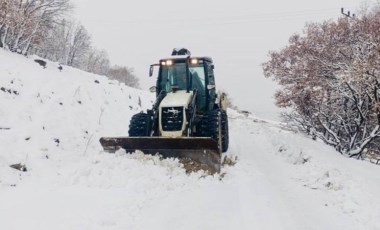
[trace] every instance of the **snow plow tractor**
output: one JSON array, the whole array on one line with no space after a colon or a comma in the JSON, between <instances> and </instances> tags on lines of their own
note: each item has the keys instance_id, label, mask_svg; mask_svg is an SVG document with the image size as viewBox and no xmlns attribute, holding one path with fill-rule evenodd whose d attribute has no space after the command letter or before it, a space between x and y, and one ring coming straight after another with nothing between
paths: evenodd
<instances>
[{"instance_id":1,"label":"snow plow tractor","mask_svg":"<svg viewBox=\"0 0 380 230\"><path fill-rule=\"evenodd\" d=\"M156 93L156 101L151 109L134 115L131 119L129 127L129 137L102 137L100 141L105 151L114 152L121 148L129 152L139 150L147 154L159 154L166 158L171 157L188 159L204 165L211 173L220 172L221 164L221 153L227 151L229 142L228 123L225 94L218 95L215 88L214 67L211 57L193 57L187 49L174 49L171 57L159 60L159 64L151 65L149 76L153 76L153 68L158 65L159 69L156 85L149 90Z\"/></svg>"}]
</instances>

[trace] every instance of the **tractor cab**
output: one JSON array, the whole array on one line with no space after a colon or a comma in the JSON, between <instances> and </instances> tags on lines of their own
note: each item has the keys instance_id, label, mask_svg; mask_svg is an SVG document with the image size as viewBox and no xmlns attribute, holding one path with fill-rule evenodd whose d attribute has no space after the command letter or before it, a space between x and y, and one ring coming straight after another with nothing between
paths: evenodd
<instances>
[{"instance_id":1,"label":"tractor cab","mask_svg":"<svg viewBox=\"0 0 380 230\"><path fill-rule=\"evenodd\" d=\"M161 59L158 65L159 67L159 72L155 89L158 96L162 90L168 93L175 93L178 91L184 91L187 93L191 92L196 94L196 101L198 112L208 111L213 109L216 97L215 84L212 59L207 57L192 57L189 55L180 55L176 56L173 56L169 58Z\"/></svg>"}]
</instances>

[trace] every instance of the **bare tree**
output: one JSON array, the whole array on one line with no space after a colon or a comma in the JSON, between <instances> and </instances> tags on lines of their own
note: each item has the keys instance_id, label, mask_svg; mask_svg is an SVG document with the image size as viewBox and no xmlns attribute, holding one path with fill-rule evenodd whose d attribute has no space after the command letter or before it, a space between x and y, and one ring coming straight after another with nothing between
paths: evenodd
<instances>
[{"instance_id":1,"label":"bare tree","mask_svg":"<svg viewBox=\"0 0 380 230\"><path fill-rule=\"evenodd\" d=\"M50 29L45 32L45 35L38 46L35 44L35 49L32 50L32 52L38 55L51 60L59 62L63 64L86 70L85 69L86 63L87 63L88 55L91 49L91 39L89 34L86 29L82 25L78 23L73 20L68 20L64 19L57 23L53 25Z\"/></svg>"},{"instance_id":2,"label":"bare tree","mask_svg":"<svg viewBox=\"0 0 380 230\"><path fill-rule=\"evenodd\" d=\"M47 0L43 1L37 0L2 0L0 10L0 35L1 45L14 51L18 50L25 55L34 41L40 39L43 34L40 32L49 27L66 12L71 8L68 0Z\"/></svg>"},{"instance_id":3,"label":"bare tree","mask_svg":"<svg viewBox=\"0 0 380 230\"><path fill-rule=\"evenodd\" d=\"M107 76L111 79L117 80L120 82L122 82L129 86L137 88L139 88L139 82L138 78L134 75L133 71L134 70L129 68L120 66L113 66L113 67L109 69Z\"/></svg>"},{"instance_id":4,"label":"bare tree","mask_svg":"<svg viewBox=\"0 0 380 230\"><path fill-rule=\"evenodd\" d=\"M110 67L110 63L107 52L104 50L100 51L94 48L93 48L88 52L87 57L87 63L85 67L86 71L102 75L107 75L108 72Z\"/></svg>"},{"instance_id":5,"label":"bare tree","mask_svg":"<svg viewBox=\"0 0 380 230\"><path fill-rule=\"evenodd\" d=\"M24 54L36 54L44 58L94 73L107 76L134 87L138 87L138 80L134 74L132 69L126 67L116 66L110 68L110 61L106 51L93 48L91 42L91 38L85 27L65 14L70 11L71 7L68 0L0 0L0 47L1 47Z\"/></svg>"},{"instance_id":6,"label":"bare tree","mask_svg":"<svg viewBox=\"0 0 380 230\"><path fill-rule=\"evenodd\" d=\"M91 43L90 36L87 31L82 25L78 24L73 24L70 30L71 33L68 50L68 55L66 63L67 65L77 67L81 67L83 64L86 58L86 53L87 55L89 48L90 50Z\"/></svg>"}]
</instances>

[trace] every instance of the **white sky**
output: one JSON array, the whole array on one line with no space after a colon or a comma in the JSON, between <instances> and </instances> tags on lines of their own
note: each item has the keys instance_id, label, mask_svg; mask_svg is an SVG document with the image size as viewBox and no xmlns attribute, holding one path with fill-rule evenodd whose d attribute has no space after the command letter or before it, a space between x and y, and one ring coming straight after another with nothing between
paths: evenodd
<instances>
[{"instance_id":1,"label":"white sky","mask_svg":"<svg viewBox=\"0 0 380 230\"><path fill-rule=\"evenodd\" d=\"M203 55L212 57L215 65L217 88L227 91L230 95L234 103L242 109L251 111L261 117L269 119L278 119L277 114L278 110L274 105L273 94L276 87L275 83L263 77L261 64L268 59L268 51L277 50L285 46L290 35L296 32L301 32L306 22L321 20L340 17L340 8L343 7L348 10L355 11L363 2L359 0L323 0L315 1L289 0L285 1L275 0L255 1L251 0L219 1L194 0L190 1L167 0L153 1L141 0L137 1L115 0L72 0L76 8L74 12L77 19L84 24L92 36L93 43L97 48L106 50L109 54L112 64L117 64L133 67L144 89L155 84L155 78L148 78L149 65L157 62L161 58L170 56L173 47L186 47L195 55Z\"/></svg>"}]
</instances>

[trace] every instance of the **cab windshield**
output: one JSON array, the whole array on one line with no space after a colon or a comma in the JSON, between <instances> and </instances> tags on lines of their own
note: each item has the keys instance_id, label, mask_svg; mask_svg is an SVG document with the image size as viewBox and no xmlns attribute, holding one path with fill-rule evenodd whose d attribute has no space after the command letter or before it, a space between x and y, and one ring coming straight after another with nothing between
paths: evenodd
<instances>
[{"instance_id":1,"label":"cab windshield","mask_svg":"<svg viewBox=\"0 0 380 230\"><path fill-rule=\"evenodd\" d=\"M161 66L161 75L160 79L159 86L161 90L165 90L167 92L172 92L172 89L175 88L179 90L187 90L186 80L187 76L186 71L186 63L174 63L173 65L167 66ZM205 91L205 76L203 64L198 64L194 65L189 65L189 69L191 80L188 81L190 85L190 91L195 89L202 94L203 91Z\"/></svg>"}]
</instances>

